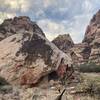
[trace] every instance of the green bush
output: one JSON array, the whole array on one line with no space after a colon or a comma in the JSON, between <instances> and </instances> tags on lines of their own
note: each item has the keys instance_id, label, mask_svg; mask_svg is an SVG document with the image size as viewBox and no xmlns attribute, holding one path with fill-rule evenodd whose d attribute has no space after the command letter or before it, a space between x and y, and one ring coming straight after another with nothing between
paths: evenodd
<instances>
[{"instance_id":1,"label":"green bush","mask_svg":"<svg viewBox=\"0 0 100 100\"><path fill-rule=\"evenodd\" d=\"M79 67L79 71L82 72L100 72L100 65L95 65L97 64L91 62L89 63L85 63L80 65Z\"/></svg>"},{"instance_id":2,"label":"green bush","mask_svg":"<svg viewBox=\"0 0 100 100\"><path fill-rule=\"evenodd\" d=\"M12 93L13 90L12 86L8 85L4 85L6 86L0 86L0 93L6 94L7 93Z\"/></svg>"},{"instance_id":3,"label":"green bush","mask_svg":"<svg viewBox=\"0 0 100 100\"><path fill-rule=\"evenodd\" d=\"M2 77L0 77L0 86L3 85L8 85L9 83Z\"/></svg>"}]
</instances>

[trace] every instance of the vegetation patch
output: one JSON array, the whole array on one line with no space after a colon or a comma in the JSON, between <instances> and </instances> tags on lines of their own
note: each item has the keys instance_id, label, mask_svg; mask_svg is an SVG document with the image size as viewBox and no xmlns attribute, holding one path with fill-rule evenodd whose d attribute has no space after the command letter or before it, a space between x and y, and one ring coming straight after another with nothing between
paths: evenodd
<instances>
[{"instance_id":1,"label":"vegetation patch","mask_svg":"<svg viewBox=\"0 0 100 100\"><path fill-rule=\"evenodd\" d=\"M77 92L86 93L93 95L94 94L100 94L100 75L95 73L90 73L92 74L88 73L81 73L81 83L78 84L76 88Z\"/></svg>"},{"instance_id":2,"label":"vegetation patch","mask_svg":"<svg viewBox=\"0 0 100 100\"><path fill-rule=\"evenodd\" d=\"M4 85L8 85L9 83L2 77L0 77L0 86Z\"/></svg>"},{"instance_id":3,"label":"vegetation patch","mask_svg":"<svg viewBox=\"0 0 100 100\"><path fill-rule=\"evenodd\" d=\"M99 73L100 71L100 65L96 65L95 63L91 62L89 63L85 63L80 65L79 67L79 71L84 73L87 72L94 72Z\"/></svg>"}]
</instances>

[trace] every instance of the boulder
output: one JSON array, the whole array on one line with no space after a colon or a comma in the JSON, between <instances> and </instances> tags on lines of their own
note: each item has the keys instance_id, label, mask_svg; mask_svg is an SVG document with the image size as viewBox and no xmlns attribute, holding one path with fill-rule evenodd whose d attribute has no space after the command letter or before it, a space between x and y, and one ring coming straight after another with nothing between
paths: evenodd
<instances>
[{"instance_id":1,"label":"boulder","mask_svg":"<svg viewBox=\"0 0 100 100\"><path fill-rule=\"evenodd\" d=\"M53 71L55 71L62 65L60 64L71 66L72 62L71 58L67 55L61 51L52 43L46 38L44 34L41 30L38 25L34 24L30 29L28 28L27 30L23 28L25 28L27 24L22 21L25 19L25 22L27 18L28 22L32 22L26 17L19 17L12 19L8 20L7 27L8 25L8 23L13 23L13 28L14 28L16 33L13 33L11 30L5 30L4 38L0 41L0 52L3 52L1 53L0 54L0 76L4 78L4 79L11 84L22 85L33 85L39 82L41 78L47 75ZM5 20L3 24L4 26L1 28L6 27ZM8 35L8 31L9 31L10 35ZM61 60L63 59L63 61L61 64ZM20 31L22 29L25 31ZM14 21L18 20L17 21L17 22ZM30 30L33 29L35 30ZM21 23L21 27L20 25ZM1 32L0 34L2 34Z\"/></svg>"}]
</instances>

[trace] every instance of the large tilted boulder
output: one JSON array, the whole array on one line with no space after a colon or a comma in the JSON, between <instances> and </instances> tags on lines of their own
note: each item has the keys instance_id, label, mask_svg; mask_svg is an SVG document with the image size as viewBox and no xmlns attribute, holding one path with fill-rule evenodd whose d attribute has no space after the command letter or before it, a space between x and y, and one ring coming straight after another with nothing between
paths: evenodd
<instances>
[{"instance_id":1,"label":"large tilted boulder","mask_svg":"<svg viewBox=\"0 0 100 100\"><path fill-rule=\"evenodd\" d=\"M44 34L38 26L32 22L31 22L29 18L25 17L16 17L16 18L8 20L7 22L5 20L2 27L2 30L4 27L4 33L0 31L0 35L3 35L3 38L1 38L0 45L0 77L3 77L5 80L11 84L14 84L33 85L39 82L40 79L51 72L57 70L61 63L62 58L63 60L63 65L66 65L71 66L72 62L70 56L67 55L58 49L53 43L49 42L46 38ZM11 31L11 28L13 28L15 32ZM26 25L31 26L26 29L25 27L28 26ZM10 28L5 29L5 27L9 27ZM25 20L25 23L22 21ZM30 22L32 23L27 23ZM30 24L33 23L32 25ZM14 24L11 24L12 23ZM6 25L7 23L7 26Z\"/></svg>"}]
</instances>

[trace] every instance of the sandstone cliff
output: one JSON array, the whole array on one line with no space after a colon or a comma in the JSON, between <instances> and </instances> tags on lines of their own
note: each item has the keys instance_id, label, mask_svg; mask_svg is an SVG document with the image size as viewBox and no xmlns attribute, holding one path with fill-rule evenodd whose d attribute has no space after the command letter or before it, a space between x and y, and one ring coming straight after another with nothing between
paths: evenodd
<instances>
[{"instance_id":1,"label":"sandstone cliff","mask_svg":"<svg viewBox=\"0 0 100 100\"><path fill-rule=\"evenodd\" d=\"M100 9L93 17L90 22L90 23L87 28L86 31L85 36L83 42L83 43L87 43L88 45L89 50L87 51L89 51L88 56L88 58L90 62L94 62L98 64L100 64ZM86 47L85 49L87 49Z\"/></svg>"}]
</instances>

